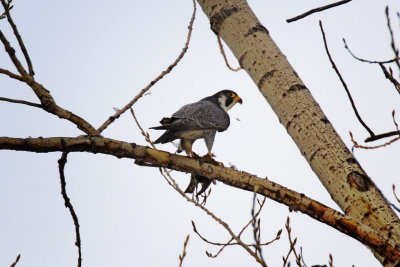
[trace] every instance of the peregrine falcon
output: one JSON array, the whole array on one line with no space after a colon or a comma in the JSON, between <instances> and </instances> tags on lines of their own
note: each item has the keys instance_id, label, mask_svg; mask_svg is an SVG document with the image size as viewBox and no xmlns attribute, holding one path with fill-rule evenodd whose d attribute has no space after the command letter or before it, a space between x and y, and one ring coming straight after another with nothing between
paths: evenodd
<instances>
[{"instance_id":1,"label":"peregrine falcon","mask_svg":"<svg viewBox=\"0 0 400 267\"><path fill-rule=\"evenodd\" d=\"M208 155L212 158L211 150L213 145L216 132L221 132L226 130L230 124L230 119L227 111L231 108L238 102L242 104L242 99L234 92L230 90L223 90L213 95L204 98L197 102L186 105L182 107L169 118L163 118L160 122L161 126L152 127L149 129L166 130L154 143L167 143L180 138L180 150L183 149L188 155L195 156L192 150L192 145L197 139L204 138L208 151Z\"/></svg>"}]
</instances>

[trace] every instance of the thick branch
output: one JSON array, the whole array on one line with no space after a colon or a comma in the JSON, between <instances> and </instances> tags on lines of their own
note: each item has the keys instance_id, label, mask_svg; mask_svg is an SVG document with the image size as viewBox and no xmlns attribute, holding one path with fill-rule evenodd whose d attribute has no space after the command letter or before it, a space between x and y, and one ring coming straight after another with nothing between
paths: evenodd
<instances>
[{"instance_id":1,"label":"thick branch","mask_svg":"<svg viewBox=\"0 0 400 267\"><path fill-rule=\"evenodd\" d=\"M197 0L210 20L211 29L221 37L239 61L241 67L246 70L278 117L280 122L284 126L315 173L344 213L350 216L360 223L366 224L389 239L391 245L399 244L400 238L400 220L391 208L373 182L353 156L303 82L273 40L265 26L258 20L246 1L240 0ZM381 263L385 260L381 258Z\"/></svg>"},{"instance_id":2,"label":"thick branch","mask_svg":"<svg viewBox=\"0 0 400 267\"><path fill-rule=\"evenodd\" d=\"M394 262L400 259L400 251L391 246L386 240L367 226L357 222L350 217L342 214L322 204L292 190L286 188L266 179L259 178L253 175L224 167L200 162L199 160L188 157L180 156L134 144L106 138L98 136L72 138L66 137L42 138L18 138L0 137L0 150L16 150L38 152L66 151L70 152L74 151L109 154L121 158L130 158L135 159L139 162L158 167L162 167L183 172L194 173L213 179L217 180L234 187L261 194L283 204L287 205L290 209L304 213L315 219L328 225L358 240L372 249L384 257L390 262Z\"/></svg>"}]
</instances>

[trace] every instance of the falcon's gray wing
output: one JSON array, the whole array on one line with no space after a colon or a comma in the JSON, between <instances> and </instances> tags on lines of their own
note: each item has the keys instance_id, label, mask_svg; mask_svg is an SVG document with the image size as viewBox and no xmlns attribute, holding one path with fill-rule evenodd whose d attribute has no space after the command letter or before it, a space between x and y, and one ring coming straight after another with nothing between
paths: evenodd
<instances>
[{"instance_id":1,"label":"falcon's gray wing","mask_svg":"<svg viewBox=\"0 0 400 267\"><path fill-rule=\"evenodd\" d=\"M180 125L179 129L184 130L185 128L190 130L203 129L214 129L220 131L220 132L225 130L229 127L230 121L229 115L223 110L217 104L210 101L201 101L186 105L182 107L176 112L172 116L172 118L182 119L175 122Z\"/></svg>"}]
</instances>

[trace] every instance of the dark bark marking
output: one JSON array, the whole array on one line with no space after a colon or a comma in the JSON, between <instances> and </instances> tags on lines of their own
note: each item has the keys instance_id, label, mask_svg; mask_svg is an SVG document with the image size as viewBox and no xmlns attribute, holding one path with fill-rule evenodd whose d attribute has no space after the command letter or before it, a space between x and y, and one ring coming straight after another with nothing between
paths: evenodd
<instances>
[{"instance_id":1,"label":"dark bark marking","mask_svg":"<svg viewBox=\"0 0 400 267\"><path fill-rule=\"evenodd\" d=\"M307 89L307 87L301 84L296 84L292 86L289 89L289 90L282 94L282 97L286 97L288 92L289 93L290 93L298 91Z\"/></svg>"},{"instance_id":2,"label":"dark bark marking","mask_svg":"<svg viewBox=\"0 0 400 267\"><path fill-rule=\"evenodd\" d=\"M239 60L239 64L242 69L244 69L243 64L243 62L247 54L247 51L246 51L240 56Z\"/></svg>"},{"instance_id":3,"label":"dark bark marking","mask_svg":"<svg viewBox=\"0 0 400 267\"><path fill-rule=\"evenodd\" d=\"M358 191L363 192L368 191L371 186L372 186L372 182L368 176L362 174L357 171L353 171L349 173L347 177L347 181L351 187L353 187L357 188Z\"/></svg>"},{"instance_id":4,"label":"dark bark marking","mask_svg":"<svg viewBox=\"0 0 400 267\"><path fill-rule=\"evenodd\" d=\"M218 35L222 24L226 18L227 18L231 15L239 11L240 10L236 7L232 7L230 8L221 8L221 10L215 14L210 18L210 22L211 28L212 29L214 33Z\"/></svg>"},{"instance_id":5,"label":"dark bark marking","mask_svg":"<svg viewBox=\"0 0 400 267\"><path fill-rule=\"evenodd\" d=\"M287 131L290 126L292 122L293 121L288 121L286 124L286 127Z\"/></svg>"},{"instance_id":6,"label":"dark bark marking","mask_svg":"<svg viewBox=\"0 0 400 267\"><path fill-rule=\"evenodd\" d=\"M274 69L270 71L265 73L261 78L258 83L258 88L261 89L264 84L266 80L267 79L273 76L274 75L274 71L275 72L278 70Z\"/></svg>"},{"instance_id":7,"label":"dark bark marking","mask_svg":"<svg viewBox=\"0 0 400 267\"><path fill-rule=\"evenodd\" d=\"M314 151L310 157L310 162L312 162L312 161L315 156L321 149L322 148L319 148L315 151Z\"/></svg>"},{"instance_id":8,"label":"dark bark marking","mask_svg":"<svg viewBox=\"0 0 400 267\"><path fill-rule=\"evenodd\" d=\"M250 27L249 31L243 36L246 37L247 37L251 35L256 32L266 32L264 33L269 34L268 30L261 24L259 23L257 23L255 27L254 25L251 29Z\"/></svg>"},{"instance_id":9,"label":"dark bark marking","mask_svg":"<svg viewBox=\"0 0 400 267\"><path fill-rule=\"evenodd\" d=\"M348 158L347 157L346 162L352 164L356 164L357 162L354 158L350 157L352 158Z\"/></svg>"},{"instance_id":10,"label":"dark bark marking","mask_svg":"<svg viewBox=\"0 0 400 267\"><path fill-rule=\"evenodd\" d=\"M292 92L299 91L307 89L308 88L304 85L300 84L296 84L292 86L291 86L287 92L291 93Z\"/></svg>"},{"instance_id":11,"label":"dark bark marking","mask_svg":"<svg viewBox=\"0 0 400 267\"><path fill-rule=\"evenodd\" d=\"M324 117L319 120L326 124L330 123L330 121L325 117Z\"/></svg>"}]
</instances>

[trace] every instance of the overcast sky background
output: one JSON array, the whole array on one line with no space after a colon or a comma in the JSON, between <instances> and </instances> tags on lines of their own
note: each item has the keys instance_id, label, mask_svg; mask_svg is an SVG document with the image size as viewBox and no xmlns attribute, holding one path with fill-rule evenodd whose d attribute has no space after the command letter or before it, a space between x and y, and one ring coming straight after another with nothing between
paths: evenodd
<instances>
[{"instance_id":1,"label":"overcast sky background","mask_svg":"<svg viewBox=\"0 0 400 267\"><path fill-rule=\"evenodd\" d=\"M50 90L58 105L84 118L97 128L114 112L112 107L121 108L153 79L173 62L183 47L193 7L191 1L165 1L91 0L78 2L46 0L15 0L12 14L30 54L36 74L36 80ZM156 168L139 167L131 160L96 154L70 153L66 167L67 190L79 219L82 243L83 266L177 266L185 237L190 234L184 266L260 266L241 247L229 247L216 259L208 258L204 251L216 252L217 248L205 243L192 231L191 220L195 221L199 231L212 241L223 242L230 239L228 233L218 224L175 192L163 179ZM313 8L327 4L332 1L249 0L249 4L307 86L349 148L351 144L349 130L360 143L368 134L357 121L345 93L325 54L318 21L322 19L332 55L351 91L361 116L376 133L395 130L390 113L395 109L399 113L399 95L384 77L379 67L355 61L343 47L343 36L356 54L367 59L385 60L393 57L384 12L385 6L389 5L395 35L399 37L399 20L395 15L400 9L399 0L383 1L357 0L289 24L285 20ZM219 50L215 34L209 28L209 21L198 6L192 39L187 53L179 65L133 107L143 127L155 126L162 117L170 115L180 107L226 88L236 91L243 98L243 105L237 105L230 111L231 125L227 131L217 134L213 150L218 160L227 165L231 162L239 169L277 182L334 208L338 209L250 78L243 70L235 73L227 69ZM73 222L61 196L57 161L62 153L40 154L0 150L0 266L9 266L20 253L22 258L17 266L76 266L77 255ZM300 213L290 212L287 207L267 199L261 218L262 241L272 240L279 229L284 228L287 216L291 217L292 235L298 238L297 249L301 245L306 266L328 264L328 255L332 252L335 266L381 266L369 250L358 242ZM83 133L72 124L36 108L0 101L0 136L29 137L77 136ZM398 142L388 147L377 150L355 150L356 158L389 200L395 202L391 189L393 182L400 188L398 157L400 146ZM212 192L206 207L227 222L236 233L250 220L252 194L219 183L212 186ZM126 113L102 133L107 137L146 145L130 114ZM29 87L2 75L0 79L0 96L38 102ZM290 247L284 230L280 241L262 249L268 266L280 266ZM0 67L14 70L4 51L0 49ZM172 172L183 189L187 186L190 175ZM1 20L0 27L17 48L6 21ZM197 141L193 150L201 154L206 153L204 141ZM169 144L158 147L174 153L175 146ZM231 53L226 49L232 66L239 65ZM148 130L153 140L161 133ZM249 230L244 239L251 243L252 237Z\"/></svg>"}]
</instances>

